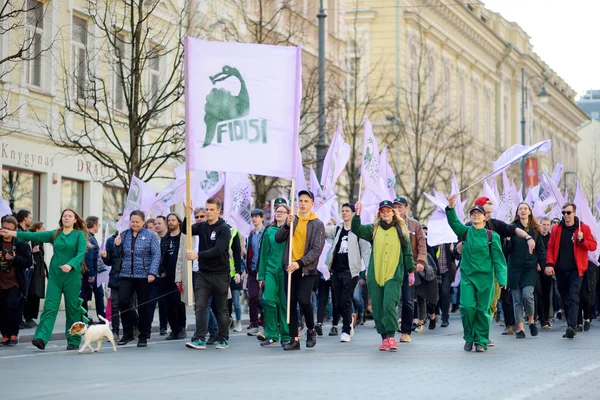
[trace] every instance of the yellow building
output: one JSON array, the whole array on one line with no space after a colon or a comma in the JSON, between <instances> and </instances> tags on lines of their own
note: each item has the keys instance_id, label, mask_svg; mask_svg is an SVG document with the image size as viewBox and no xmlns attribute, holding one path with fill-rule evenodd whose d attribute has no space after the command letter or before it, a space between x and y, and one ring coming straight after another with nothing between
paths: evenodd
<instances>
[{"instance_id":1,"label":"yellow building","mask_svg":"<svg viewBox=\"0 0 600 400\"><path fill-rule=\"evenodd\" d=\"M534 52L528 36L519 26L475 3L413 0L346 0L346 24L349 32L354 25L359 33L356 45L365 53L360 61L362 73L369 73L367 83L360 88L365 96L385 95L370 107L374 126L380 135L390 146L392 167L397 170L398 158L402 166L400 174L409 192L415 186L409 181L413 172L405 163L411 156L404 145L398 149L398 136L390 133L402 126L408 133L408 141L415 141L412 116L419 105L427 104L434 109L432 120L445 120L447 124L443 135L451 135L460 130L464 132L465 143L461 151L454 151L445 163L459 175L459 184L464 188L474 179L491 171L493 160L511 145L521 143L521 122L522 92L521 69L524 69L526 93L525 122L525 145L548 139L553 139L552 151L539 159L539 174L552 171L554 163L561 162L567 171L575 171L578 139L576 129L589 118L574 103L576 93ZM550 97L549 102L543 105L538 98L542 81ZM512 167L511 172L518 186L521 181L519 167ZM443 179L437 187L426 187L421 191L446 190ZM426 128L423 132L426 143L438 139L429 137ZM353 43L349 43L348 58L352 58L354 53ZM470 194L477 195L478 188Z\"/></svg>"}]
</instances>

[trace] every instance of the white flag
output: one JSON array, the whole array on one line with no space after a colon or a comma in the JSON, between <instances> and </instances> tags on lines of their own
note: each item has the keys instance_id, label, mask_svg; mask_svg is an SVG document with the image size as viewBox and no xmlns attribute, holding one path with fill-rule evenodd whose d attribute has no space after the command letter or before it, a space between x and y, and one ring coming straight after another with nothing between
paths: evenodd
<instances>
[{"instance_id":1,"label":"white flag","mask_svg":"<svg viewBox=\"0 0 600 400\"><path fill-rule=\"evenodd\" d=\"M159 215L167 216L170 212L170 207L184 200L185 196L185 179L177 179L169 184L166 188L157 195L151 208L150 212L154 218Z\"/></svg>"},{"instance_id":2,"label":"white flag","mask_svg":"<svg viewBox=\"0 0 600 400\"><path fill-rule=\"evenodd\" d=\"M213 42L185 37L185 76L186 134L186 164L188 170L212 170L279 177L291 179L293 174L294 149L298 144L298 137L302 88L301 74L302 68L300 47L254 44ZM256 162L256 155L261 155L260 162Z\"/></svg>"},{"instance_id":3,"label":"white flag","mask_svg":"<svg viewBox=\"0 0 600 400\"><path fill-rule=\"evenodd\" d=\"M383 149L380 155L380 164L381 182L383 186L383 190L389 194L391 201L397 197L395 192L396 178L390 165L388 161L388 157L387 144Z\"/></svg>"},{"instance_id":4,"label":"white flag","mask_svg":"<svg viewBox=\"0 0 600 400\"><path fill-rule=\"evenodd\" d=\"M12 215L12 211L7 201L2 198L0 198L0 217L3 217L7 215Z\"/></svg>"},{"instance_id":5,"label":"white flag","mask_svg":"<svg viewBox=\"0 0 600 400\"><path fill-rule=\"evenodd\" d=\"M334 188L337 182L337 180L343 171L347 164L350 156L351 148L343 139L339 124L324 160L322 174L320 181L324 189L324 197L329 198L334 192Z\"/></svg>"},{"instance_id":6,"label":"white flag","mask_svg":"<svg viewBox=\"0 0 600 400\"><path fill-rule=\"evenodd\" d=\"M542 176L542 181L544 186L548 192L548 196L544 202L547 204L550 204L555 202L559 204L560 209L566 201L561 194L559 189L558 189L557 185L547 174L543 173Z\"/></svg>"},{"instance_id":7,"label":"white flag","mask_svg":"<svg viewBox=\"0 0 600 400\"><path fill-rule=\"evenodd\" d=\"M310 166L310 189L313 194L314 194L315 200L317 203L322 200L323 196L323 192L320 185L313 168L314 167Z\"/></svg>"},{"instance_id":8,"label":"white flag","mask_svg":"<svg viewBox=\"0 0 600 400\"><path fill-rule=\"evenodd\" d=\"M250 213L253 202L252 193L252 184L247 175L245 174L227 173L226 176L224 202L224 208L223 217L231 226L236 228L242 236L247 237L253 227Z\"/></svg>"},{"instance_id":9,"label":"white flag","mask_svg":"<svg viewBox=\"0 0 600 400\"><path fill-rule=\"evenodd\" d=\"M558 185L561 179L563 171L564 168L562 164L558 163L557 163L551 175L551 179Z\"/></svg>"},{"instance_id":10,"label":"white flag","mask_svg":"<svg viewBox=\"0 0 600 400\"><path fill-rule=\"evenodd\" d=\"M590 228L593 235L597 241L600 236L600 229L597 224L592 212L589 206L587 199L580 186L579 181L577 184L576 194L573 202L577 208L577 216L581 222L587 224ZM588 259L595 265L599 265L598 261L600 254L600 246L594 251L588 251Z\"/></svg>"},{"instance_id":11,"label":"white flag","mask_svg":"<svg viewBox=\"0 0 600 400\"><path fill-rule=\"evenodd\" d=\"M100 247L100 250L106 250L106 243L110 235L109 230L109 225L111 225L107 222L103 237L102 243Z\"/></svg>"},{"instance_id":12,"label":"white flag","mask_svg":"<svg viewBox=\"0 0 600 400\"><path fill-rule=\"evenodd\" d=\"M374 135L372 130L372 126L368 119L365 119L364 126L364 143L361 167L361 179L363 179L365 190L369 190L377 197L377 202L385 200L389 200L389 194L384 191L380 182L381 175L380 168L380 160L377 140Z\"/></svg>"},{"instance_id":13,"label":"white flag","mask_svg":"<svg viewBox=\"0 0 600 400\"><path fill-rule=\"evenodd\" d=\"M551 140L546 140L531 146L527 146L519 144L515 144L505 151L493 164L494 171L490 176L495 176L507 169L511 165L519 161L523 158L535 152L539 151L544 155L551 147Z\"/></svg>"},{"instance_id":14,"label":"white flag","mask_svg":"<svg viewBox=\"0 0 600 400\"><path fill-rule=\"evenodd\" d=\"M513 186L508 179L505 171L502 172L503 187L503 191L497 209L497 219L501 220L509 224L514 218L516 210L515 202L516 190L517 189L513 190Z\"/></svg>"},{"instance_id":15,"label":"white flag","mask_svg":"<svg viewBox=\"0 0 600 400\"><path fill-rule=\"evenodd\" d=\"M216 195L223 187L225 183L225 173L214 171L190 171L191 183L191 197L193 207L204 207L207 199ZM186 178L185 163L173 169L176 179L177 180ZM185 198L185 188L184 191L184 196L183 201Z\"/></svg>"},{"instance_id":16,"label":"white flag","mask_svg":"<svg viewBox=\"0 0 600 400\"><path fill-rule=\"evenodd\" d=\"M483 190L483 195L488 198L489 198L493 205L494 205L492 213L492 218L496 218L497 209L499 204L499 196L496 195L495 191L492 186L488 183L488 179L484 181Z\"/></svg>"},{"instance_id":17,"label":"white flag","mask_svg":"<svg viewBox=\"0 0 600 400\"><path fill-rule=\"evenodd\" d=\"M139 179L134 175L132 178L122 218L117 222L116 227L119 232L129 228L130 214L132 211L139 210L147 214L148 214L154 202L156 195L156 193L152 187Z\"/></svg>"},{"instance_id":18,"label":"white flag","mask_svg":"<svg viewBox=\"0 0 600 400\"><path fill-rule=\"evenodd\" d=\"M458 239L448 222L445 209L448 205L447 199L441 194L434 196L424 193L424 195L428 200L434 204L436 208L430 217L427 223L428 231L427 238L427 242L430 246L434 246L446 243L454 243L458 241Z\"/></svg>"},{"instance_id":19,"label":"white flag","mask_svg":"<svg viewBox=\"0 0 600 400\"><path fill-rule=\"evenodd\" d=\"M453 178L451 188L451 194L458 194L455 205L456 214L460 221L464 221L466 216L465 213L465 208L467 201L461 201L461 195L459 194L460 190L456 177L455 173L453 171Z\"/></svg>"}]
</instances>

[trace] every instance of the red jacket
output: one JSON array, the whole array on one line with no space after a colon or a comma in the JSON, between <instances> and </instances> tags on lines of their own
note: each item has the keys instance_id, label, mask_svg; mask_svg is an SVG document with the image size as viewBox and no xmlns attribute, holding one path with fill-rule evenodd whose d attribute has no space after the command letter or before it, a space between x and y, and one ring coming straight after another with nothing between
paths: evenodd
<instances>
[{"instance_id":1,"label":"red jacket","mask_svg":"<svg viewBox=\"0 0 600 400\"><path fill-rule=\"evenodd\" d=\"M592 234L590 228L586 224L581 223L580 228L575 229L574 234L574 251L575 259L580 278L588 268L588 251L596 251L597 245L596 240ZM554 268L558 257L560 245L560 240L564 221L552 228L546 255L546 265ZM583 242L579 242L577 239L579 229L583 232ZM576 219L575 224L579 223Z\"/></svg>"}]
</instances>

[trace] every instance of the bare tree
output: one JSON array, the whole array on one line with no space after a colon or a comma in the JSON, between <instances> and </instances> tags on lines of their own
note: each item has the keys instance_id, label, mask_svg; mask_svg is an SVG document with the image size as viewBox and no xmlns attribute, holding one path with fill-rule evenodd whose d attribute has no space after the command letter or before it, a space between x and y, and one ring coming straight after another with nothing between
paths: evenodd
<instances>
[{"instance_id":1,"label":"bare tree","mask_svg":"<svg viewBox=\"0 0 600 400\"><path fill-rule=\"evenodd\" d=\"M589 203L590 208L596 217L600 215L594 204L600 191L600 139L595 136L592 138L593 142L593 150L588 154L592 154L586 159L587 163L586 168L578 168L578 178L582 189ZM564 176L565 186L568 176Z\"/></svg>"},{"instance_id":2,"label":"bare tree","mask_svg":"<svg viewBox=\"0 0 600 400\"><path fill-rule=\"evenodd\" d=\"M73 16L70 59L59 60L65 77L63 83L65 112L60 114L57 128L47 127L48 137L58 147L68 149L92 158L115 173L115 176L101 179L105 184L117 179L127 190L132 174L145 181L155 178L164 178L159 171L168 161L184 159L184 120L178 115L178 105L184 93L183 46L187 7L176 9L159 1L130 0L120 1L113 0L106 2L86 2L88 19ZM171 20L159 19L154 15L160 15Z\"/></svg>"}]
</instances>

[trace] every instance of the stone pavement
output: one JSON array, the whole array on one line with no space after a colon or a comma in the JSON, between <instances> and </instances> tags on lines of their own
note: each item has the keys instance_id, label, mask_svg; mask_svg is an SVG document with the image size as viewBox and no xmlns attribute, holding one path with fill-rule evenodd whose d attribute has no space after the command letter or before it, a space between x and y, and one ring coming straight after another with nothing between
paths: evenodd
<instances>
[{"instance_id":1,"label":"stone pavement","mask_svg":"<svg viewBox=\"0 0 600 400\"><path fill-rule=\"evenodd\" d=\"M600 398L600 321L594 321L591 331L581 333L573 340L563 339L564 326L558 322L552 331L540 331L539 337L516 340L514 336L501 336L502 328L494 323L491 336L497 345L486 353L464 353L460 320L457 314L452 314L450 327L413 335L412 344L400 344L397 353L378 352L380 341L371 321L357 329L352 343L341 343L334 337L319 337L315 349L304 349L295 353L283 352L280 347L260 348L258 340L243 333L230 334L230 349L219 351L212 348L202 351L186 349L183 341L165 341L154 334L147 348L138 349L134 343L118 349L116 354L105 344L100 352L96 354L67 352L64 341L52 341L43 353L26 342L13 348L0 348L0 381L3 399L160 399L188 399L194 397L214 399L242 398L273 399L289 398L332 399L452 399L553 399Z\"/></svg>"}]
</instances>

